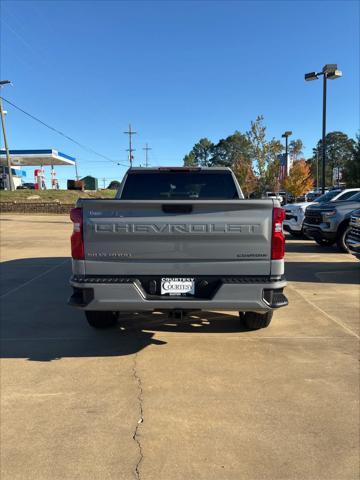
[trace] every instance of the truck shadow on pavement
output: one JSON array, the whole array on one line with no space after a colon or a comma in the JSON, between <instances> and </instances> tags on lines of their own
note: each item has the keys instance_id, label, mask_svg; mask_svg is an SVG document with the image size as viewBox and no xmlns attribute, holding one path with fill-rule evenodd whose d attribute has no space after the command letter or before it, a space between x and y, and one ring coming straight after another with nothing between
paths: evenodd
<instances>
[{"instance_id":1,"label":"truck shadow on pavement","mask_svg":"<svg viewBox=\"0 0 360 480\"><path fill-rule=\"evenodd\" d=\"M286 239L285 248L285 253L294 253L315 254L313 253L322 254L340 254L335 245L329 246L322 246L318 245L315 241L309 239L305 241L301 240L302 241L296 240L290 240ZM342 255L347 255L346 253Z\"/></svg>"},{"instance_id":2,"label":"truck shadow on pavement","mask_svg":"<svg viewBox=\"0 0 360 480\"><path fill-rule=\"evenodd\" d=\"M32 258L13 260L1 263L0 290L1 338L0 358L24 358L34 361L49 361L67 357L99 357L132 355L151 345L161 346L167 343L154 337L155 332L183 332L196 334L207 333L246 333L237 315L212 312L195 312L181 320L175 320L164 313L122 313L119 317L119 324L115 328L103 331L95 330L88 326L83 313L66 305L71 292L68 282L71 272L70 259L64 257ZM289 281L304 282L355 283L359 282L359 265L355 262L288 262L286 266L286 275Z\"/></svg>"},{"instance_id":3,"label":"truck shadow on pavement","mask_svg":"<svg viewBox=\"0 0 360 480\"><path fill-rule=\"evenodd\" d=\"M304 262L301 261L297 262L286 262L285 267L285 277L288 282L292 282L340 284L359 285L360 283L360 265L355 262Z\"/></svg>"},{"instance_id":4,"label":"truck shadow on pavement","mask_svg":"<svg viewBox=\"0 0 360 480\"><path fill-rule=\"evenodd\" d=\"M360 263L357 261L350 261L353 257L349 254L341 252L334 246L330 246L324 247L319 245L314 241L310 239L295 239L287 234L285 249L286 254L290 253L309 254L318 254L314 256L307 257L307 259L314 258L315 261L302 261L303 255L297 260L296 256L285 257L285 276L288 281L301 282L312 282L346 284L360 284ZM330 257L334 261L327 261Z\"/></svg>"},{"instance_id":5,"label":"truck shadow on pavement","mask_svg":"<svg viewBox=\"0 0 360 480\"><path fill-rule=\"evenodd\" d=\"M23 358L33 361L51 361L66 357L98 357L131 355L140 351L150 345L160 346L168 343L154 338L154 331L203 332L219 333L226 332L238 332L243 330L238 316L208 313L195 314L181 321L175 321L164 314L124 313L120 315L119 324L114 328L107 330L95 330L88 326L83 312L68 306L67 301L72 292L67 281L71 274L70 259L62 257L32 258L8 261L0 264L1 273L0 280L1 335L0 358Z\"/></svg>"}]
</instances>

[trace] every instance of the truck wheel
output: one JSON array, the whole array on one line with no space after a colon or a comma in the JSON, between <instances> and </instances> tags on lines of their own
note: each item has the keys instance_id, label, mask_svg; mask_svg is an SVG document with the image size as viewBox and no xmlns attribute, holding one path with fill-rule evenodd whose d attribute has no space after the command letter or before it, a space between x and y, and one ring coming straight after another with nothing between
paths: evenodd
<instances>
[{"instance_id":1,"label":"truck wheel","mask_svg":"<svg viewBox=\"0 0 360 480\"><path fill-rule=\"evenodd\" d=\"M334 244L336 240L331 239L319 238L314 238L314 239L318 245L323 246L330 246Z\"/></svg>"},{"instance_id":2,"label":"truck wheel","mask_svg":"<svg viewBox=\"0 0 360 480\"><path fill-rule=\"evenodd\" d=\"M336 240L337 246L340 251L345 253L349 253L349 249L347 245L346 244L345 240L351 228L349 225L344 225L343 227L339 229L338 235Z\"/></svg>"},{"instance_id":3,"label":"truck wheel","mask_svg":"<svg viewBox=\"0 0 360 480\"><path fill-rule=\"evenodd\" d=\"M117 322L117 316L115 312L109 311L85 311L85 315L88 322L91 327L99 329L103 329L108 328L114 326Z\"/></svg>"},{"instance_id":4,"label":"truck wheel","mask_svg":"<svg viewBox=\"0 0 360 480\"><path fill-rule=\"evenodd\" d=\"M254 312L240 312L240 317L242 321L245 325L248 330L257 330L262 328L266 328L270 323L272 319L273 313L271 310L263 314Z\"/></svg>"}]
</instances>

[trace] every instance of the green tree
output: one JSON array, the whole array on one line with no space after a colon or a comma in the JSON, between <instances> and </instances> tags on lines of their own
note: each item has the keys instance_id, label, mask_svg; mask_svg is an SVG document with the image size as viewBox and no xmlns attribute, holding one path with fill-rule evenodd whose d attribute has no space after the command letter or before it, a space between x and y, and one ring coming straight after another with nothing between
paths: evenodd
<instances>
[{"instance_id":1,"label":"green tree","mask_svg":"<svg viewBox=\"0 0 360 480\"><path fill-rule=\"evenodd\" d=\"M197 164L195 160L195 156L190 152L190 153L184 156L183 162L184 166L196 166Z\"/></svg>"},{"instance_id":2,"label":"green tree","mask_svg":"<svg viewBox=\"0 0 360 480\"><path fill-rule=\"evenodd\" d=\"M201 138L199 142L195 144L189 154L185 155L184 160L183 158L184 165L191 166L210 166L213 153L214 145L210 140L206 138Z\"/></svg>"},{"instance_id":3,"label":"green tree","mask_svg":"<svg viewBox=\"0 0 360 480\"><path fill-rule=\"evenodd\" d=\"M356 142L354 142L352 156L345 162L344 166L343 175L343 179L346 183L346 187L358 187L360 184L360 134L357 134L356 138Z\"/></svg>"},{"instance_id":4,"label":"green tree","mask_svg":"<svg viewBox=\"0 0 360 480\"><path fill-rule=\"evenodd\" d=\"M326 185L329 186L333 184L333 170L335 167L344 168L346 163L352 158L355 142L354 140L350 138L344 133L340 131L336 131L330 132L326 135ZM313 150L313 158L316 166L316 155L318 155L319 167L319 175L321 178L322 166L321 168L322 156L322 140L319 140L316 146Z\"/></svg>"},{"instance_id":5,"label":"green tree","mask_svg":"<svg viewBox=\"0 0 360 480\"><path fill-rule=\"evenodd\" d=\"M251 164L251 145L247 136L236 130L233 134L224 139L221 139L214 147L213 152L213 156L211 160L211 165L218 166L233 167L237 163L241 161L242 163Z\"/></svg>"},{"instance_id":6,"label":"green tree","mask_svg":"<svg viewBox=\"0 0 360 480\"><path fill-rule=\"evenodd\" d=\"M303 143L301 139L295 139L297 140L292 140L289 144L289 154L293 156L295 160L297 160L299 156L303 153L303 149L304 147Z\"/></svg>"},{"instance_id":7,"label":"green tree","mask_svg":"<svg viewBox=\"0 0 360 480\"><path fill-rule=\"evenodd\" d=\"M111 181L107 187L107 189L116 190L120 188L121 182L117 181L118 180L114 180L112 181Z\"/></svg>"}]
</instances>

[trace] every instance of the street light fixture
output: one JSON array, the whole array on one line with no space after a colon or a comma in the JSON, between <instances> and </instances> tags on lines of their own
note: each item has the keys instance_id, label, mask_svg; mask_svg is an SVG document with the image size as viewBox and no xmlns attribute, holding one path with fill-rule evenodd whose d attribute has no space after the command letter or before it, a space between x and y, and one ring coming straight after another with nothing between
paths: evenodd
<instances>
[{"instance_id":1,"label":"street light fixture","mask_svg":"<svg viewBox=\"0 0 360 480\"><path fill-rule=\"evenodd\" d=\"M9 184L10 190L14 190L14 184L12 175L11 164L10 156L9 151L7 140L5 124L5 118L2 101L1 94L0 96L0 111L2 127L4 140L4 144L6 153L7 163L9 174L8 172ZM3 80L1 81L0 82L0 87L10 84L11 84L11 81L7 80Z\"/></svg>"},{"instance_id":2,"label":"street light fixture","mask_svg":"<svg viewBox=\"0 0 360 480\"><path fill-rule=\"evenodd\" d=\"M286 131L282 134L282 138L285 138L285 175L288 175L288 137L292 135L292 131Z\"/></svg>"},{"instance_id":3,"label":"street light fixture","mask_svg":"<svg viewBox=\"0 0 360 480\"><path fill-rule=\"evenodd\" d=\"M322 128L322 193L326 192L325 191L325 176L326 154L326 108L327 86L327 79L333 80L342 77L342 71L337 68L337 64L326 64L323 68L321 72L312 72L305 74L305 81L310 81L317 80L322 74L323 78L323 105Z\"/></svg>"},{"instance_id":4,"label":"street light fixture","mask_svg":"<svg viewBox=\"0 0 360 480\"><path fill-rule=\"evenodd\" d=\"M316 80L320 77L317 76L319 75L315 73L317 72L312 72L305 74L305 81L311 81Z\"/></svg>"}]
</instances>

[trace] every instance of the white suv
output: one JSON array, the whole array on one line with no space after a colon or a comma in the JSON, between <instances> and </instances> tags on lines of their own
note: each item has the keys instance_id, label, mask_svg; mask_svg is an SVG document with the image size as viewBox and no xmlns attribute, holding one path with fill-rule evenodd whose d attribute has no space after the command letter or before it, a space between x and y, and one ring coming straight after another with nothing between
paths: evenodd
<instances>
[{"instance_id":1,"label":"white suv","mask_svg":"<svg viewBox=\"0 0 360 480\"><path fill-rule=\"evenodd\" d=\"M283 223L283 229L295 237L301 237L303 234L303 223L305 215L305 210L310 204L322 203L332 201L339 201L348 200L351 196L360 191L360 188L351 188L343 190L337 189L329 191L322 195L312 202L305 202L288 204L283 207L286 212L286 218Z\"/></svg>"}]
</instances>

